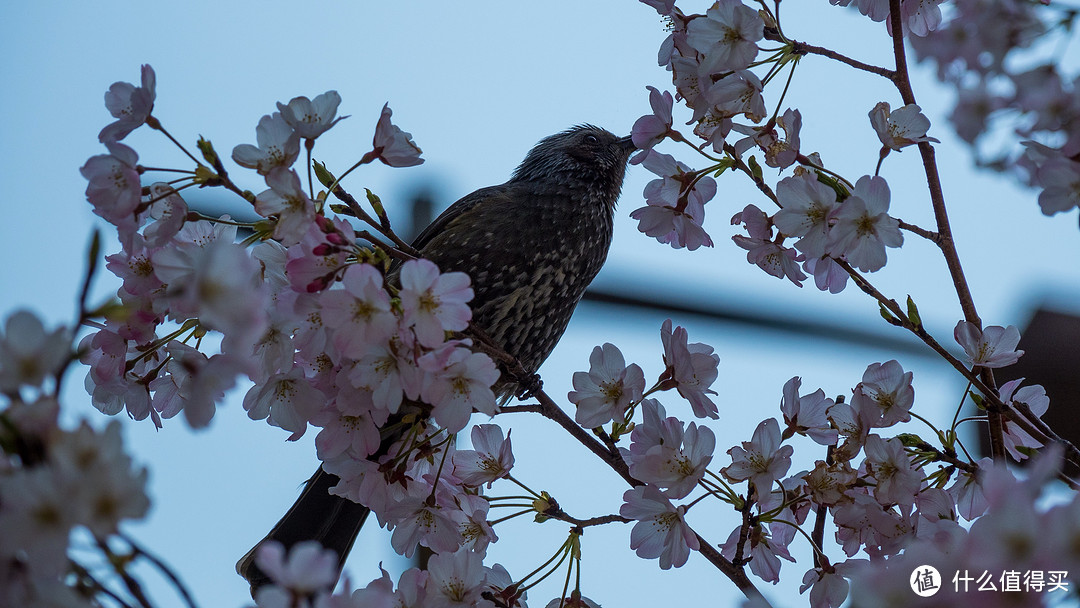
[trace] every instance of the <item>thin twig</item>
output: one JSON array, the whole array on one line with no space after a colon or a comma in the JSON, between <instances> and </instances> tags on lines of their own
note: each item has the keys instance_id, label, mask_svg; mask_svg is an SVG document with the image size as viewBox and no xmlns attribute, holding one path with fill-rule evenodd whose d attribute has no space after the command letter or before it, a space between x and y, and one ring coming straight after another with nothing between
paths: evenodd
<instances>
[{"instance_id":1,"label":"thin twig","mask_svg":"<svg viewBox=\"0 0 1080 608\"><path fill-rule=\"evenodd\" d=\"M820 47L806 43L792 40L792 53L800 55L814 54L833 59L857 69L878 75L891 80L895 79L895 72L889 69L865 63L846 56L826 48Z\"/></svg>"}]
</instances>

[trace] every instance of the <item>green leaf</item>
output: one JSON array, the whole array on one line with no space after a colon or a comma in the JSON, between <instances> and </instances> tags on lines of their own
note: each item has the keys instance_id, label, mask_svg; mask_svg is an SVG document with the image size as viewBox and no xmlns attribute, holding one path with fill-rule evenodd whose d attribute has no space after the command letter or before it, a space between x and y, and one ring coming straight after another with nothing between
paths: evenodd
<instances>
[{"instance_id":1,"label":"green leaf","mask_svg":"<svg viewBox=\"0 0 1080 608\"><path fill-rule=\"evenodd\" d=\"M205 160L211 165L216 167L219 163L219 158L210 141L200 136L197 142L197 146Z\"/></svg>"},{"instance_id":2,"label":"green leaf","mask_svg":"<svg viewBox=\"0 0 1080 608\"><path fill-rule=\"evenodd\" d=\"M917 329L922 327L921 319L916 305L909 294L906 302L907 306L907 312L909 320L914 324Z\"/></svg>"},{"instance_id":3,"label":"green leaf","mask_svg":"<svg viewBox=\"0 0 1080 608\"><path fill-rule=\"evenodd\" d=\"M325 163L316 161L314 161L313 164L314 171L317 178L324 187L330 188L331 186L336 180L335 176L327 169Z\"/></svg>"}]
</instances>

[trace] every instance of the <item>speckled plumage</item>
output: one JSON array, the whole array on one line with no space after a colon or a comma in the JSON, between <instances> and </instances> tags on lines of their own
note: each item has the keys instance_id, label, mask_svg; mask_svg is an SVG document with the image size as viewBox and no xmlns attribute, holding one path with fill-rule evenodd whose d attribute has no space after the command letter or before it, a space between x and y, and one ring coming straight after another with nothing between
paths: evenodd
<instances>
[{"instance_id":1,"label":"speckled plumage","mask_svg":"<svg viewBox=\"0 0 1080 608\"><path fill-rule=\"evenodd\" d=\"M579 126L544 139L528 155L508 182L476 191L453 204L416 239L415 246L444 271L463 271L471 276L475 296L472 303L474 323L506 351L516 356L528 372L535 373L559 340L585 290L604 263L611 242L614 210L622 185L626 164L632 145L625 139L593 126ZM504 381L498 386L504 398L513 394L518 386Z\"/></svg>"},{"instance_id":2,"label":"speckled plumage","mask_svg":"<svg viewBox=\"0 0 1080 608\"><path fill-rule=\"evenodd\" d=\"M444 272L461 271L470 275L474 292L472 321L507 352L516 356L529 373L535 373L560 339L578 302L606 259L612 236L614 208L621 190L626 164L633 147L628 137L620 138L598 127L582 125L543 139L532 149L507 183L478 190L454 203L417 237L412 245ZM300 541L315 539L338 553L341 566L369 512L368 508L327 492L339 479L320 468L306 485L299 498L262 542L273 539L289 547ZM237 565L237 571L251 583L252 592L269 581L253 562L254 547ZM519 392L517 383L502 378L494 388L504 400ZM382 453L397 437L384 437Z\"/></svg>"}]
</instances>

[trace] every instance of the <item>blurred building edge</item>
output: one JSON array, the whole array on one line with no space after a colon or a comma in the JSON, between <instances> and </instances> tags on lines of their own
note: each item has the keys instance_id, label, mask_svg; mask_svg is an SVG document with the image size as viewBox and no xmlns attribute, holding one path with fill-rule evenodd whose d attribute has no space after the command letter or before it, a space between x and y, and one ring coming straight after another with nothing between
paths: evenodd
<instances>
[{"instance_id":1,"label":"blurred building edge","mask_svg":"<svg viewBox=\"0 0 1080 608\"><path fill-rule=\"evenodd\" d=\"M1050 405L1042 420L1061 437L1076 445L1080 445L1080 377L1080 315L1050 309L1044 304L1035 310L1027 326L1022 332L1018 348L1025 351L1017 363L994 372L998 386L1015 379L1024 378L1024 386L1036 384L1042 385L1050 399ZM985 432L979 434L980 440L980 452L984 455L989 454L989 442ZM1073 478L1080 474L1080 468L1070 467L1064 472Z\"/></svg>"}]
</instances>

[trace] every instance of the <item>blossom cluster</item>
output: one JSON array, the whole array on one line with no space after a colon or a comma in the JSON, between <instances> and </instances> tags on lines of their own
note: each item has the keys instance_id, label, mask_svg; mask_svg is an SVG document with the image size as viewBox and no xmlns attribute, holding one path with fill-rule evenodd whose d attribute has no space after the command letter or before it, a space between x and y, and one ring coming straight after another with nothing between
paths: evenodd
<instances>
[{"instance_id":1,"label":"blossom cluster","mask_svg":"<svg viewBox=\"0 0 1080 608\"><path fill-rule=\"evenodd\" d=\"M199 162L190 180L197 185L222 185L242 195L264 219L246 226L255 236L238 241L238 223L228 217L208 218L189 208L175 184L155 183L144 189L136 152L118 141L142 124L164 130L152 114L154 72L146 65L143 88L121 83L110 89L110 110L126 103L146 111L113 111L122 127L107 128L101 136L110 153L92 158L83 168L94 211L117 228L122 251L107 257L107 267L122 280L116 304L80 343L80 358L89 367L85 383L96 407L108 415L124 411L135 420L151 419L157 426L182 412L193 428L209 424L224 393L243 377L253 382L242 403L249 416L286 430L294 441L311 425L320 429L314 443L325 470L341 478L331 492L369 506L393 533L393 548L408 557L421 545L447 557L447 576L459 576L458 565L475 573L489 543L498 540L486 518L490 506L480 487L508 474L513 462L509 437L496 425L474 427L473 450L456 450L453 439L475 411L495 415L498 368L461 333L469 327L472 292L467 274L441 271L427 259L393 261L358 238L358 230L343 217L329 215L324 193L314 197L294 167L302 139L307 147L337 123L338 93L295 98L258 122L255 144L236 145L232 160L262 176L267 188L257 195L240 191L228 177L208 142L199 142L210 167ZM379 160L394 167L422 163L411 136L391 123L389 107L383 107L370 150L357 165ZM285 576L279 585L300 592Z\"/></svg>"},{"instance_id":2,"label":"blossom cluster","mask_svg":"<svg viewBox=\"0 0 1080 608\"><path fill-rule=\"evenodd\" d=\"M714 244L704 227L705 205L718 191L713 175L737 166L761 179L760 171L741 159L751 149L761 150L766 165L782 171L797 164L795 175L779 181L773 201L782 209L770 216L751 204L733 218L732 224L745 224L748 234L733 237L736 244L747 251L747 260L776 277L789 279L798 286L811 274L819 288L836 293L844 288L849 273L835 263L841 260L862 271L873 272L886 265L886 247L899 247L903 241L898 221L889 215L889 189L883 178L876 175L859 178L854 185L824 169L817 154L803 155L800 134L802 116L798 109L776 110L769 119L763 94L765 83L751 68L772 62L774 72L787 64L794 70L799 58L769 13L757 11L738 0L721 0L703 14L685 14L671 2L648 2L669 20L671 33L660 49L659 63L671 72L676 95L649 86L652 113L639 118L631 133L640 153L632 160L659 176L645 187L646 206L632 212L640 231L674 247L692 249ZM937 142L926 134L930 123L915 103L893 110L883 101L869 111L870 122L882 144L881 160L890 152L922 142ZM689 142L674 126L673 111L676 99L692 110L693 135L702 141L696 146L711 163L698 171L653 147L666 139ZM903 2L905 31L922 36L942 20L936 2ZM888 2L858 2L861 11L878 22L888 15ZM759 45L765 38L786 44L778 55L758 62ZM783 243L788 238L799 238L794 249ZM716 158L703 151L707 147L724 158Z\"/></svg>"},{"instance_id":3,"label":"blossom cluster","mask_svg":"<svg viewBox=\"0 0 1080 608\"><path fill-rule=\"evenodd\" d=\"M1080 75L1073 67L1051 59L1075 32L1076 11L1056 3L977 0L955 0L942 23L925 37L912 40L918 58L935 64L939 79L956 89L955 106L949 118L958 136L974 148L981 166L996 170L1017 172L1040 191L1038 202L1044 215L1066 212L1080 205Z\"/></svg>"},{"instance_id":4,"label":"blossom cluster","mask_svg":"<svg viewBox=\"0 0 1080 608\"><path fill-rule=\"evenodd\" d=\"M69 573L69 545L73 534L83 534L102 544L118 533L121 521L143 518L150 506L146 491L147 471L135 466L123 447L120 424L114 421L99 430L84 422L70 430L59 423L60 405L54 392L72 355L71 332L65 328L49 331L34 314L20 310L7 319L0 337L0 383L6 399L0 407L0 531L0 604L7 606L53 605L88 606L74 589L61 583Z\"/></svg>"}]
</instances>

